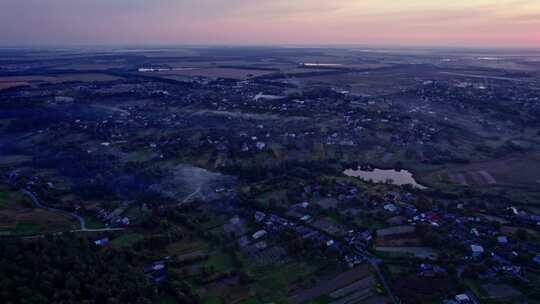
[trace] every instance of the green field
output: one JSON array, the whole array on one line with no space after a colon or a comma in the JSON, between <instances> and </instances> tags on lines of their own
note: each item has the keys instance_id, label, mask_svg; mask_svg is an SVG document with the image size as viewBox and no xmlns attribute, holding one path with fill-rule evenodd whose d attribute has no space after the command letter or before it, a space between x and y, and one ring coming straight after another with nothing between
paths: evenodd
<instances>
[{"instance_id":1,"label":"green field","mask_svg":"<svg viewBox=\"0 0 540 304\"><path fill-rule=\"evenodd\" d=\"M132 233L126 233L128 234L123 234L120 236L114 239L110 243L112 247L116 248L129 247L138 242L144 239L144 237L142 234Z\"/></svg>"}]
</instances>

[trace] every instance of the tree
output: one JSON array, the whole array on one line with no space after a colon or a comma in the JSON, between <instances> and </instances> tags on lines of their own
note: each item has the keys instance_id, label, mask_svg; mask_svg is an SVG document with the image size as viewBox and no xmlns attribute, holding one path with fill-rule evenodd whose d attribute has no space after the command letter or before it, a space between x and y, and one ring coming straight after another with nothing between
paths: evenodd
<instances>
[{"instance_id":1,"label":"tree","mask_svg":"<svg viewBox=\"0 0 540 304\"><path fill-rule=\"evenodd\" d=\"M529 234L527 230L521 228L516 231L516 236L521 240L527 240L529 238Z\"/></svg>"}]
</instances>

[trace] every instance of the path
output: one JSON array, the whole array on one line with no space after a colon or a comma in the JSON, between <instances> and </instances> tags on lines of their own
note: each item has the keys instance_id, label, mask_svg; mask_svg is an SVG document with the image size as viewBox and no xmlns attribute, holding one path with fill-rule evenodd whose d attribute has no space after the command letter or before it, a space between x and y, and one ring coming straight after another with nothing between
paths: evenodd
<instances>
[{"instance_id":1,"label":"path","mask_svg":"<svg viewBox=\"0 0 540 304\"><path fill-rule=\"evenodd\" d=\"M185 198L184 199L183 201L179 203L179 205L183 204L187 202L192 198L197 195L200 194L201 190L201 189L200 185L195 191L190 194Z\"/></svg>"},{"instance_id":2,"label":"path","mask_svg":"<svg viewBox=\"0 0 540 304\"><path fill-rule=\"evenodd\" d=\"M77 214L63 210L46 206L41 203L35 194L26 189L20 190L24 195L28 196L37 207L48 211L70 216L75 218L79 221L81 229L71 230L71 232L96 232L111 231L124 230L124 228L111 228L91 229L87 228L86 225L85 219Z\"/></svg>"}]
</instances>

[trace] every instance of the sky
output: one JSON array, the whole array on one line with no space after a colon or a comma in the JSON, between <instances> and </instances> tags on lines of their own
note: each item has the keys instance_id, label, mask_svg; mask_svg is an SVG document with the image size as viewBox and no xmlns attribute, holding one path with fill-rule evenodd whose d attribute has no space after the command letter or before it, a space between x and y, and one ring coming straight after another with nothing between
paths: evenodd
<instances>
[{"instance_id":1,"label":"sky","mask_svg":"<svg viewBox=\"0 0 540 304\"><path fill-rule=\"evenodd\" d=\"M0 45L6 46L21 45L113 45L126 44L149 45L153 44L262 45L292 44L297 45L355 44L364 45L412 45L435 46L540 47L540 0L0 0Z\"/></svg>"}]
</instances>

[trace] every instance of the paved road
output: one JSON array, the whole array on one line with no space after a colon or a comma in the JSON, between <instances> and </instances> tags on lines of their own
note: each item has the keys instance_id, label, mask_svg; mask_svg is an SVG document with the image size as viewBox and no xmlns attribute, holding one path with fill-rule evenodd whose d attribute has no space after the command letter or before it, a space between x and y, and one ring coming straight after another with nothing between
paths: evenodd
<instances>
[{"instance_id":1,"label":"paved road","mask_svg":"<svg viewBox=\"0 0 540 304\"><path fill-rule=\"evenodd\" d=\"M86 227L85 219L77 214L63 210L46 206L41 203L35 194L24 188L21 192L25 195L28 196L37 207L48 211L57 213L73 217L77 219L80 224L80 229L71 230L71 232L92 232L113 231L124 230L124 228L108 228L94 229L90 229Z\"/></svg>"}]
</instances>

